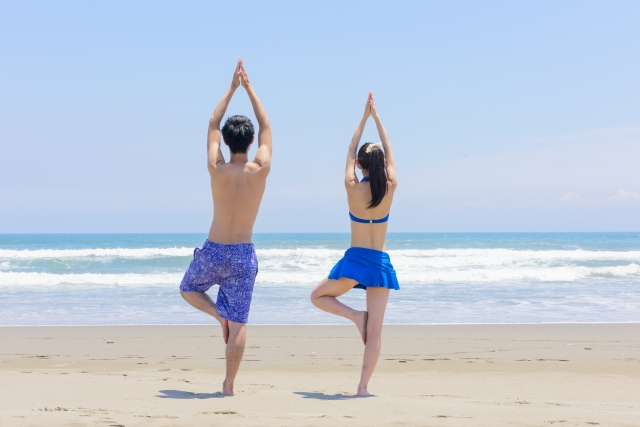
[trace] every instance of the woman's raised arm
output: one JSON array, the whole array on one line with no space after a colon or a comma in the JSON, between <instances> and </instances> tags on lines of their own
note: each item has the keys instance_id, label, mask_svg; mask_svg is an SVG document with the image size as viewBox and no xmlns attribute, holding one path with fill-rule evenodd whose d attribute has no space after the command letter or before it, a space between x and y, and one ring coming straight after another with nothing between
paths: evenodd
<instances>
[{"instance_id":1,"label":"woman's raised arm","mask_svg":"<svg viewBox=\"0 0 640 427\"><path fill-rule=\"evenodd\" d=\"M395 186L397 183L395 160L390 140L384 127L379 117L372 94L370 94L370 100L371 114L375 121L385 154L387 176L389 181Z\"/></svg>"},{"instance_id":2,"label":"woman's raised arm","mask_svg":"<svg viewBox=\"0 0 640 427\"><path fill-rule=\"evenodd\" d=\"M365 108L364 113L355 131L349 146L346 165L345 180L345 185L351 185L359 182L356 175L355 170L357 155L357 149L360 141L367 121L371 113L371 108L372 94L370 91Z\"/></svg>"}]
</instances>

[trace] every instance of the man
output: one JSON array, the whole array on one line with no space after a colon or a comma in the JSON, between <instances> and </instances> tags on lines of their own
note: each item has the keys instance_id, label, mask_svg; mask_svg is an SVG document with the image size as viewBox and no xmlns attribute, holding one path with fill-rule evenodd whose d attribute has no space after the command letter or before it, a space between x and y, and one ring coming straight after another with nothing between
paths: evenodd
<instances>
[{"instance_id":1,"label":"man","mask_svg":"<svg viewBox=\"0 0 640 427\"><path fill-rule=\"evenodd\" d=\"M250 82L242 60L239 59L231 85L217 106L209 122L207 146L209 171L214 209L214 215L208 238L203 247L195 250L193 259L180 286L181 295L192 306L212 316L220 322L226 347L227 370L222 392L226 395L234 395L234 382L244 351L246 335L245 327L248 317L252 293L258 266L255 250L252 241L252 231L264 192L270 168L272 149L272 135L267 115ZM253 161L248 161L248 150L254 139L254 129L250 120L243 116L230 116L220 131L220 124L233 94L240 85L245 88L252 104L259 125L258 140L258 151ZM230 161L226 163L220 148L221 133L225 144L230 148ZM219 288L216 304L205 292L216 283Z\"/></svg>"}]
</instances>

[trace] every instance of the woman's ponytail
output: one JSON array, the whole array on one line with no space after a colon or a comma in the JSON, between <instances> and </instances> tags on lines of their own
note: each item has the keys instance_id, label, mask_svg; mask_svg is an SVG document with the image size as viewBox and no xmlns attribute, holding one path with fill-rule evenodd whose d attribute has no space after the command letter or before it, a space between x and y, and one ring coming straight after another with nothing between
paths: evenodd
<instances>
[{"instance_id":1,"label":"woman's ponytail","mask_svg":"<svg viewBox=\"0 0 640 427\"><path fill-rule=\"evenodd\" d=\"M365 143L360 149L358 153L358 161L363 169L368 171L372 198L369 204L368 208L373 208L379 205L387 193L387 181L388 181L385 164L385 158L384 153L379 144Z\"/></svg>"}]
</instances>

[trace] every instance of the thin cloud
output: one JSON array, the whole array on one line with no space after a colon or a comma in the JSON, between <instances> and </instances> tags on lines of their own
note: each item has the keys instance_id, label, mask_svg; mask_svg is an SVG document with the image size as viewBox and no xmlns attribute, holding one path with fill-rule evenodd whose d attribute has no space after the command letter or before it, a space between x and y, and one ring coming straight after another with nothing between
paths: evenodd
<instances>
[{"instance_id":1,"label":"thin cloud","mask_svg":"<svg viewBox=\"0 0 640 427\"><path fill-rule=\"evenodd\" d=\"M564 205L575 206L595 206L599 204L599 200L594 199L590 199L583 197L576 193L572 192L564 194L559 200L559 203Z\"/></svg>"},{"instance_id":2,"label":"thin cloud","mask_svg":"<svg viewBox=\"0 0 640 427\"><path fill-rule=\"evenodd\" d=\"M608 198L608 200L621 203L628 201L640 202L640 192L633 192L620 189L616 194Z\"/></svg>"}]
</instances>

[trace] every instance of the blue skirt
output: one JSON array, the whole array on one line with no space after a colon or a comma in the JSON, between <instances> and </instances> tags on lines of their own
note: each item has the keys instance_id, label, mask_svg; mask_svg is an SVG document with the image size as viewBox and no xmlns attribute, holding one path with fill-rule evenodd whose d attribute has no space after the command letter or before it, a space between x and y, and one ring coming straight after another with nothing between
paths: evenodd
<instances>
[{"instance_id":1,"label":"blue skirt","mask_svg":"<svg viewBox=\"0 0 640 427\"><path fill-rule=\"evenodd\" d=\"M400 290L395 271L390 261L389 255L385 252L365 248L353 247L347 250L344 256L333 268L329 274L328 278L336 280L345 277L359 282L354 288L366 289L368 287L379 287L397 290Z\"/></svg>"}]
</instances>

